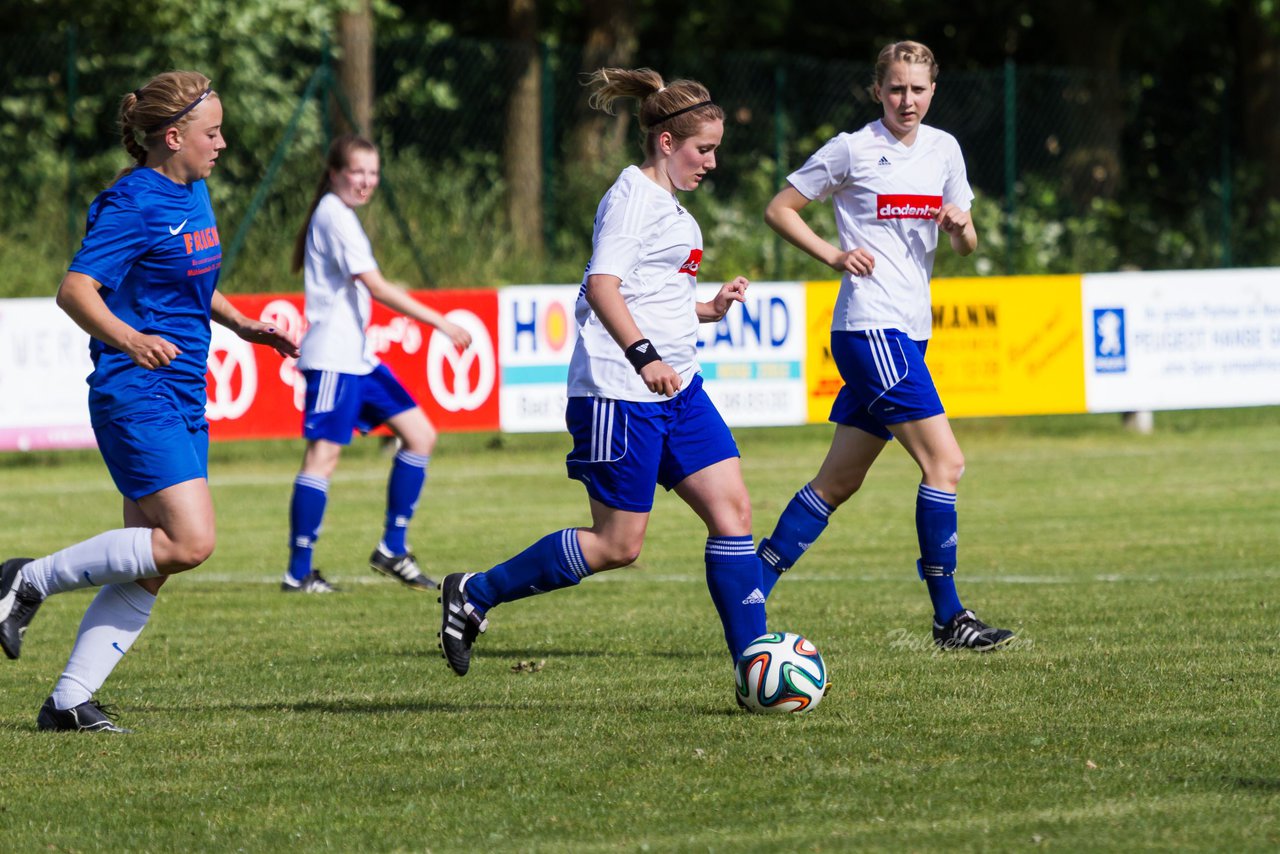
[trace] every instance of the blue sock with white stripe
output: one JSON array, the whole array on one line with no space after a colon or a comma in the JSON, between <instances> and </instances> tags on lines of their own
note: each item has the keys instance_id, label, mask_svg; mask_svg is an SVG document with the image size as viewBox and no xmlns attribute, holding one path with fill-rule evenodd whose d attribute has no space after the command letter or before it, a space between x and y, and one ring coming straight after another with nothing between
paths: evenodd
<instances>
[{"instance_id":1,"label":"blue sock with white stripe","mask_svg":"<svg viewBox=\"0 0 1280 854\"><path fill-rule=\"evenodd\" d=\"M764 566L761 590L767 598L782 573L792 567L824 531L835 508L819 497L810 484L806 484L791 500L781 515L771 536L763 539L758 551Z\"/></svg>"},{"instance_id":2,"label":"blue sock with white stripe","mask_svg":"<svg viewBox=\"0 0 1280 854\"><path fill-rule=\"evenodd\" d=\"M496 605L574 585L591 573L584 559L575 527L547 535L517 555L483 573L474 574L466 583L466 598L473 605L486 612Z\"/></svg>"},{"instance_id":3,"label":"blue sock with white stripe","mask_svg":"<svg viewBox=\"0 0 1280 854\"><path fill-rule=\"evenodd\" d=\"M709 592L722 622L725 637L730 653L735 660L758 637L766 633L765 595L762 590L762 565L750 536L707 537L705 549L706 576Z\"/></svg>"},{"instance_id":4,"label":"blue sock with white stripe","mask_svg":"<svg viewBox=\"0 0 1280 854\"><path fill-rule=\"evenodd\" d=\"M384 532L381 545L390 555L400 555L407 552L407 527L414 514L425 481L430 456L401 450L395 456L388 483L387 494L387 508Z\"/></svg>"},{"instance_id":5,"label":"blue sock with white stripe","mask_svg":"<svg viewBox=\"0 0 1280 854\"><path fill-rule=\"evenodd\" d=\"M312 555L315 542L318 538L321 529L327 501L328 479L314 475L300 474L296 477L290 507L290 556L288 570L290 576L299 581L307 577L312 570Z\"/></svg>"},{"instance_id":6,"label":"blue sock with white stripe","mask_svg":"<svg viewBox=\"0 0 1280 854\"><path fill-rule=\"evenodd\" d=\"M921 484L918 491L916 507L916 525L921 554L918 569L927 586L937 620L944 624L963 609L956 590L953 577L957 564L957 527L956 494L940 490Z\"/></svg>"}]
</instances>

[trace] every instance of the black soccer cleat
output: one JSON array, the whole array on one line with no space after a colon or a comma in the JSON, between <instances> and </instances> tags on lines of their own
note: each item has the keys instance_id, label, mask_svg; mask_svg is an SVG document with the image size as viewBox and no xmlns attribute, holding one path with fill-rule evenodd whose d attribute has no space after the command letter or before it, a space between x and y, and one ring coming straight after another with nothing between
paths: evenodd
<instances>
[{"instance_id":1,"label":"black soccer cleat","mask_svg":"<svg viewBox=\"0 0 1280 854\"><path fill-rule=\"evenodd\" d=\"M294 593L336 593L336 588L321 576L318 571L314 570L300 581L292 578L287 572L281 583L281 592Z\"/></svg>"},{"instance_id":2,"label":"black soccer cleat","mask_svg":"<svg viewBox=\"0 0 1280 854\"><path fill-rule=\"evenodd\" d=\"M370 567L375 571L401 582L411 589L423 591L438 588L436 582L422 572L413 554L388 555L379 548L374 550L369 559Z\"/></svg>"},{"instance_id":3,"label":"black soccer cleat","mask_svg":"<svg viewBox=\"0 0 1280 854\"><path fill-rule=\"evenodd\" d=\"M1007 643L1015 638L1015 633L1010 630L991 627L979 620L972 611L966 609L955 615L944 625L938 623L936 617L933 622L933 637L937 646L943 649L971 649L977 651L990 651Z\"/></svg>"},{"instance_id":4,"label":"black soccer cleat","mask_svg":"<svg viewBox=\"0 0 1280 854\"><path fill-rule=\"evenodd\" d=\"M0 646L9 659L19 659L23 638L27 628L43 600L38 591L23 578L20 570L34 559L28 558L16 558L5 561L0 570Z\"/></svg>"},{"instance_id":5,"label":"black soccer cleat","mask_svg":"<svg viewBox=\"0 0 1280 854\"><path fill-rule=\"evenodd\" d=\"M464 590L466 582L474 573L453 573L444 578L438 601L442 604L442 622L439 634L440 646L450 667L457 675L462 676L468 672L472 646L477 636L487 630L488 623L485 614L466 600Z\"/></svg>"},{"instance_id":6,"label":"black soccer cleat","mask_svg":"<svg viewBox=\"0 0 1280 854\"><path fill-rule=\"evenodd\" d=\"M37 718L37 726L40 731L69 731L129 733L133 731L117 726L112 720L112 714L103 706L92 699L66 710L58 710L55 706L51 695L43 704Z\"/></svg>"}]
</instances>

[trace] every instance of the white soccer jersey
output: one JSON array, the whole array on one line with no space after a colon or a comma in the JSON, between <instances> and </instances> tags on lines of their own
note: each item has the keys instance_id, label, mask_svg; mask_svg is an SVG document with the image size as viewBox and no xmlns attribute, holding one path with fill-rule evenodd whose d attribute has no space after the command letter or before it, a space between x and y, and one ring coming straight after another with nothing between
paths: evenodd
<instances>
[{"instance_id":1,"label":"white soccer jersey","mask_svg":"<svg viewBox=\"0 0 1280 854\"><path fill-rule=\"evenodd\" d=\"M300 345L299 369L332 371L360 375L369 374L379 363L364 333L371 316L371 296L366 286L353 276L379 269L369 241L354 211L332 193L327 193L318 204L309 225L304 258L305 312L308 328Z\"/></svg>"},{"instance_id":2,"label":"white soccer jersey","mask_svg":"<svg viewBox=\"0 0 1280 854\"><path fill-rule=\"evenodd\" d=\"M679 374L684 388L700 368L695 355L699 321L696 312L696 278L702 255L702 233L694 218L668 193L633 165L626 168L600 201L593 231L593 254L585 272L575 311L580 333L571 359L567 392L570 397L589 396L643 402L666 400L666 396L650 392L586 300L586 282L589 275L606 274L621 279L621 294L642 335L653 342L661 358Z\"/></svg>"},{"instance_id":3,"label":"white soccer jersey","mask_svg":"<svg viewBox=\"0 0 1280 854\"><path fill-rule=\"evenodd\" d=\"M874 271L868 276L843 276L833 317L832 329L840 332L895 327L917 341L931 337L932 321L929 284L940 231L927 210L948 203L967 211L973 199L961 150L953 135L929 126L920 125L913 146L902 145L878 119L854 133L842 133L830 140L787 180L796 190L811 200L833 199L841 247L845 252L860 247L875 257Z\"/></svg>"}]
</instances>

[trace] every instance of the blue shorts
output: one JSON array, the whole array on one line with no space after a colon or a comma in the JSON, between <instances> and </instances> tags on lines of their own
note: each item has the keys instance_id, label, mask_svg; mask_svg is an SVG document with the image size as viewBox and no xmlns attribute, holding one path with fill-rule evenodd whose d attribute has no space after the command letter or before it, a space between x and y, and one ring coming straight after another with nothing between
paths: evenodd
<instances>
[{"instance_id":1,"label":"blue shorts","mask_svg":"<svg viewBox=\"0 0 1280 854\"><path fill-rule=\"evenodd\" d=\"M209 438L207 420L190 426L178 413L169 410L135 412L117 417L93 427L101 455L117 488L124 497L134 501L174 485L195 479L207 479Z\"/></svg>"},{"instance_id":2,"label":"blue shorts","mask_svg":"<svg viewBox=\"0 0 1280 854\"><path fill-rule=\"evenodd\" d=\"M919 420L941 414L945 411L924 360L928 341L915 341L897 329L874 329L863 331L837 331L831 333L831 351L844 383L833 404L829 421L855 427L887 441L893 437L887 425Z\"/></svg>"},{"instance_id":3,"label":"blue shorts","mask_svg":"<svg viewBox=\"0 0 1280 854\"><path fill-rule=\"evenodd\" d=\"M633 402L591 397L570 397L565 420L575 444L566 461L569 478L583 481L590 497L613 509L648 513L652 508L655 485L661 484L668 491L694 473L723 460L741 456L727 425L702 387L702 375L698 375L673 399L657 402Z\"/></svg>"},{"instance_id":4,"label":"blue shorts","mask_svg":"<svg viewBox=\"0 0 1280 854\"><path fill-rule=\"evenodd\" d=\"M386 366L379 364L370 374L362 375L313 370L304 371L306 386L303 435L308 440L321 439L343 445L350 444L354 430L366 433L395 416L416 407L414 399Z\"/></svg>"}]
</instances>

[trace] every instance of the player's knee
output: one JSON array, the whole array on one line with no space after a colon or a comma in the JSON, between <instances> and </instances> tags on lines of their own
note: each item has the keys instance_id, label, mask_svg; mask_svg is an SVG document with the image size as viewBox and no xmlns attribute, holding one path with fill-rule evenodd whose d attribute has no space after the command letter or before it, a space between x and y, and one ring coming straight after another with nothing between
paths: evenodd
<instances>
[{"instance_id":1,"label":"player's knee","mask_svg":"<svg viewBox=\"0 0 1280 854\"><path fill-rule=\"evenodd\" d=\"M403 441L404 449L412 453L428 456L432 454L438 440L438 432L429 426L409 436L404 436Z\"/></svg>"},{"instance_id":2,"label":"player's knee","mask_svg":"<svg viewBox=\"0 0 1280 854\"><path fill-rule=\"evenodd\" d=\"M635 563L639 558L642 547L642 540L624 540L608 543L603 556L606 565L601 568L614 569L629 566Z\"/></svg>"},{"instance_id":3,"label":"player's knee","mask_svg":"<svg viewBox=\"0 0 1280 854\"><path fill-rule=\"evenodd\" d=\"M170 549L165 562L170 572L178 572L188 570L197 567L209 559L215 548L216 543L214 535L210 533L188 537L170 544Z\"/></svg>"},{"instance_id":4,"label":"player's knee","mask_svg":"<svg viewBox=\"0 0 1280 854\"><path fill-rule=\"evenodd\" d=\"M932 483L946 488L954 493L965 470L965 461L962 454L958 453L954 456L936 461L930 471L926 472L927 480Z\"/></svg>"}]
</instances>

